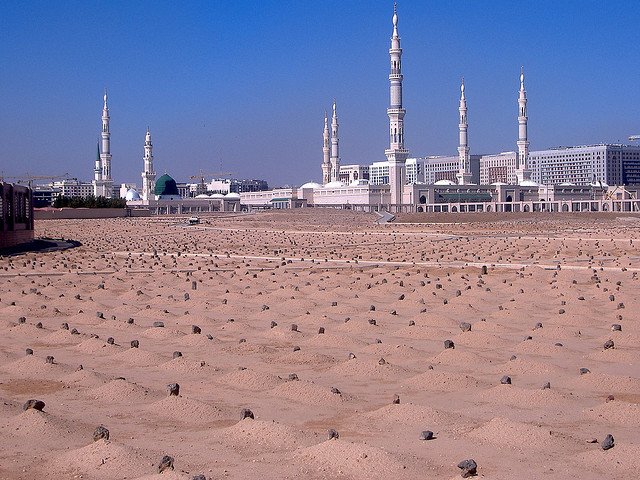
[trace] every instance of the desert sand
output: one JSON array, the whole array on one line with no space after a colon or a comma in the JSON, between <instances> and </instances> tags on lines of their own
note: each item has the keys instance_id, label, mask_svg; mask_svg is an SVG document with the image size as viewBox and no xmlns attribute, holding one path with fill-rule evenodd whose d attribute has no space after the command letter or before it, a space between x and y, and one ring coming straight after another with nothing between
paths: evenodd
<instances>
[{"instance_id":1,"label":"desert sand","mask_svg":"<svg viewBox=\"0 0 640 480\"><path fill-rule=\"evenodd\" d=\"M395 223L377 226L375 216L344 211L312 210L203 217L201 225L189 226L179 217L36 222L36 236L76 239L84 245L65 251L0 257L0 479L192 479L247 479L389 479L460 478L459 461L475 459L479 477L495 479L532 478L565 479L634 478L640 453L639 270L640 217L618 215L422 216L420 225L409 215ZM165 454L174 458L173 467L159 474L158 465ZM22 408L30 398L46 403L42 410ZM97 426L107 427L110 439L93 439ZM605 451L600 444L611 433L616 445ZM179 395L169 395L167 385L179 383ZM433 432L431 440L420 439L423 431ZM340 438L328 439L332 428Z\"/></svg>"}]
</instances>

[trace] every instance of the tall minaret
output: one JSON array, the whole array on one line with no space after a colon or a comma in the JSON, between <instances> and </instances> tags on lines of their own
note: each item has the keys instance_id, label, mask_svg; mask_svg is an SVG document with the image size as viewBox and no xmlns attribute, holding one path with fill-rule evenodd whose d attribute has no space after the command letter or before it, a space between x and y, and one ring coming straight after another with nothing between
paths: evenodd
<instances>
[{"instance_id":1,"label":"tall minaret","mask_svg":"<svg viewBox=\"0 0 640 480\"><path fill-rule=\"evenodd\" d=\"M339 181L340 162L339 153L339 148L338 125L336 109L336 102L334 99L333 105L333 109L331 129L331 155L330 159L331 167L331 181Z\"/></svg>"},{"instance_id":2,"label":"tall minaret","mask_svg":"<svg viewBox=\"0 0 640 480\"><path fill-rule=\"evenodd\" d=\"M461 88L461 93L459 107L459 145L458 149L459 157L459 171L456 176L459 185L463 185L471 183L471 176L468 140L467 106L466 101L464 79L462 79Z\"/></svg>"},{"instance_id":3,"label":"tall minaret","mask_svg":"<svg viewBox=\"0 0 640 480\"><path fill-rule=\"evenodd\" d=\"M156 174L153 167L153 157L152 150L153 148L151 140L151 136L148 126L147 128L144 147L144 155L143 159L144 165L144 169L142 173L142 198L144 202L147 202L153 198L155 188Z\"/></svg>"},{"instance_id":4,"label":"tall minaret","mask_svg":"<svg viewBox=\"0 0 640 480\"><path fill-rule=\"evenodd\" d=\"M402 84L401 61L402 51L397 26L398 22L397 9L394 3L394 13L392 18L393 26L393 33L391 39L391 47L389 51L391 63L391 68L389 76L390 86L390 105L387 110L390 126L390 146L385 152L389 165L389 177L392 209L401 210L404 185L406 181L405 163L409 153L404 147L404 116L406 112L402 105Z\"/></svg>"},{"instance_id":5,"label":"tall minaret","mask_svg":"<svg viewBox=\"0 0 640 480\"><path fill-rule=\"evenodd\" d=\"M97 146L97 153L95 162L94 173L94 194L96 187L96 183L101 181L102 179L102 170L100 154L100 146L98 141Z\"/></svg>"},{"instance_id":6,"label":"tall minaret","mask_svg":"<svg viewBox=\"0 0 640 480\"><path fill-rule=\"evenodd\" d=\"M324 121L323 142L323 154L322 173L323 175L322 180L322 184L325 185L331 181L331 173L330 152L330 148L329 143L330 139L329 132L327 112L325 111Z\"/></svg>"},{"instance_id":7,"label":"tall minaret","mask_svg":"<svg viewBox=\"0 0 640 480\"><path fill-rule=\"evenodd\" d=\"M528 156L529 144L527 132L527 122L528 120L526 107L527 103L526 93L524 85L524 68L521 67L520 83L519 100L518 98L519 110L518 122L519 124L519 137L517 142L518 152L516 174L518 184L531 180L531 172L528 168Z\"/></svg>"},{"instance_id":8,"label":"tall minaret","mask_svg":"<svg viewBox=\"0 0 640 480\"><path fill-rule=\"evenodd\" d=\"M102 179L104 186L104 192L101 194L110 199L112 195L112 186L113 184L111 174L111 166L110 139L109 123L110 119L109 115L109 111L107 103L107 93L105 88L103 111L102 114L102 130L101 134L102 138L102 151L101 155Z\"/></svg>"}]
</instances>

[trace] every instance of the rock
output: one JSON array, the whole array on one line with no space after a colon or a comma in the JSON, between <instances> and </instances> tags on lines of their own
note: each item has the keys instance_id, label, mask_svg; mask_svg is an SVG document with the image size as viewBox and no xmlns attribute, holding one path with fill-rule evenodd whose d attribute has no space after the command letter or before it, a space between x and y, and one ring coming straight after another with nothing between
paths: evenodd
<instances>
[{"instance_id":1,"label":"rock","mask_svg":"<svg viewBox=\"0 0 640 480\"><path fill-rule=\"evenodd\" d=\"M277 322L273 321L271 321L270 326L271 329L275 328L278 325Z\"/></svg>"},{"instance_id":2,"label":"rock","mask_svg":"<svg viewBox=\"0 0 640 480\"><path fill-rule=\"evenodd\" d=\"M511 377L506 375L502 377L500 383L504 385L511 385L512 383Z\"/></svg>"},{"instance_id":3,"label":"rock","mask_svg":"<svg viewBox=\"0 0 640 480\"><path fill-rule=\"evenodd\" d=\"M200 327L196 325L192 325L191 330L192 330L192 334L201 334L201 329Z\"/></svg>"},{"instance_id":4,"label":"rock","mask_svg":"<svg viewBox=\"0 0 640 480\"><path fill-rule=\"evenodd\" d=\"M605 350L609 349L613 349L615 348L615 344L614 344L613 340L610 339L605 342L603 347L604 347Z\"/></svg>"},{"instance_id":5,"label":"rock","mask_svg":"<svg viewBox=\"0 0 640 480\"><path fill-rule=\"evenodd\" d=\"M159 328L163 328L164 326L164 322L160 321L157 321L153 322L153 327Z\"/></svg>"},{"instance_id":6,"label":"rock","mask_svg":"<svg viewBox=\"0 0 640 480\"><path fill-rule=\"evenodd\" d=\"M41 329L43 328L43 326L42 322L38 322L36 325L36 328Z\"/></svg>"},{"instance_id":7,"label":"rock","mask_svg":"<svg viewBox=\"0 0 640 480\"><path fill-rule=\"evenodd\" d=\"M341 391L337 388L335 387L331 387L331 393L339 395L341 395Z\"/></svg>"},{"instance_id":8,"label":"rock","mask_svg":"<svg viewBox=\"0 0 640 480\"><path fill-rule=\"evenodd\" d=\"M96 311L96 317L100 319L104 319L104 315L103 313L98 311L97 313Z\"/></svg>"},{"instance_id":9,"label":"rock","mask_svg":"<svg viewBox=\"0 0 640 480\"><path fill-rule=\"evenodd\" d=\"M350 352L348 356L349 360L355 359L356 357L356 355L354 353Z\"/></svg>"},{"instance_id":10,"label":"rock","mask_svg":"<svg viewBox=\"0 0 640 480\"><path fill-rule=\"evenodd\" d=\"M461 478L467 478L476 475L477 471L477 466L476 462L472 459L467 459L469 460L464 460L460 462L457 466L461 471Z\"/></svg>"},{"instance_id":11,"label":"rock","mask_svg":"<svg viewBox=\"0 0 640 480\"><path fill-rule=\"evenodd\" d=\"M52 356L47 356L46 359L46 363L49 364L54 364L54 357Z\"/></svg>"},{"instance_id":12,"label":"rock","mask_svg":"<svg viewBox=\"0 0 640 480\"><path fill-rule=\"evenodd\" d=\"M606 451L607 450L613 448L615 445L614 441L614 437L610 434L608 434L601 444L602 449Z\"/></svg>"},{"instance_id":13,"label":"rock","mask_svg":"<svg viewBox=\"0 0 640 480\"><path fill-rule=\"evenodd\" d=\"M101 425L96 428L93 434L93 441L95 442L101 439L108 440L109 440L109 430L105 427Z\"/></svg>"},{"instance_id":14,"label":"rock","mask_svg":"<svg viewBox=\"0 0 640 480\"><path fill-rule=\"evenodd\" d=\"M560 342L556 342L554 345L558 347L563 347L563 344Z\"/></svg>"},{"instance_id":15,"label":"rock","mask_svg":"<svg viewBox=\"0 0 640 480\"><path fill-rule=\"evenodd\" d=\"M196 281L192 281L191 284L191 288L192 290L196 290L197 288L197 283Z\"/></svg>"},{"instance_id":16,"label":"rock","mask_svg":"<svg viewBox=\"0 0 640 480\"><path fill-rule=\"evenodd\" d=\"M241 412L241 420L246 418L255 419L253 412L249 409L243 409Z\"/></svg>"},{"instance_id":17,"label":"rock","mask_svg":"<svg viewBox=\"0 0 640 480\"><path fill-rule=\"evenodd\" d=\"M18 322L19 324L23 324L26 323L26 317L22 316L24 317L19 317Z\"/></svg>"},{"instance_id":18,"label":"rock","mask_svg":"<svg viewBox=\"0 0 640 480\"><path fill-rule=\"evenodd\" d=\"M550 382L546 382L543 386L542 388L543 390L546 389L550 389L551 387L551 386Z\"/></svg>"},{"instance_id":19,"label":"rock","mask_svg":"<svg viewBox=\"0 0 640 480\"><path fill-rule=\"evenodd\" d=\"M108 337L107 342L107 344L114 345L115 343L115 339L112 337Z\"/></svg>"},{"instance_id":20,"label":"rock","mask_svg":"<svg viewBox=\"0 0 640 480\"><path fill-rule=\"evenodd\" d=\"M202 474L200 474L192 476L191 480L207 480L206 476Z\"/></svg>"},{"instance_id":21,"label":"rock","mask_svg":"<svg viewBox=\"0 0 640 480\"><path fill-rule=\"evenodd\" d=\"M534 326L534 330L538 329L543 328L543 324L540 322L539 322Z\"/></svg>"},{"instance_id":22,"label":"rock","mask_svg":"<svg viewBox=\"0 0 640 480\"><path fill-rule=\"evenodd\" d=\"M133 340L130 342L131 348L139 348L139 341L137 340Z\"/></svg>"},{"instance_id":23,"label":"rock","mask_svg":"<svg viewBox=\"0 0 640 480\"><path fill-rule=\"evenodd\" d=\"M186 301L190 299L190 297L189 293L184 293L184 300Z\"/></svg>"},{"instance_id":24,"label":"rock","mask_svg":"<svg viewBox=\"0 0 640 480\"><path fill-rule=\"evenodd\" d=\"M158 473L162 473L166 470L173 470L174 468L174 458L170 456L166 455L164 456L163 456L158 466Z\"/></svg>"},{"instance_id":25,"label":"rock","mask_svg":"<svg viewBox=\"0 0 640 480\"><path fill-rule=\"evenodd\" d=\"M517 359L517 356L516 355L512 355L510 358L510 361L513 361Z\"/></svg>"},{"instance_id":26,"label":"rock","mask_svg":"<svg viewBox=\"0 0 640 480\"><path fill-rule=\"evenodd\" d=\"M301 350L300 346L294 346L293 349L294 352L299 351Z\"/></svg>"},{"instance_id":27,"label":"rock","mask_svg":"<svg viewBox=\"0 0 640 480\"><path fill-rule=\"evenodd\" d=\"M408 324L410 326L415 326L415 322L414 320L410 320Z\"/></svg>"},{"instance_id":28,"label":"rock","mask_svg":"<svg viewBox=\"0 0 640 480\"><path fill-rule=\"evenodd\" d=\"M399 395L396 394L395 393L392 402L392 404L400 404L400 399Z\"/></svg>"},{"instance_id":29,"label":"rock","mask_svg":"<svg viewBox=\"0 0 640 480\"><path fill-rule=\"evenodd\" d=\"M169 394L169 396L179 396L180 387L178 383L172 383L168 385L167 386L167 390Z\"/></svg>"},{"instance_id":30,"label":"rock","mask_svg":"<svg viewBox=\"0 0 640 480\"><path fill-rule=\"evenodd\" d=\"M607 403L611 401L614 401L615 399L616 398L612 395L608 395L606 399L606 401Z\"/></svg>"},{"instance_id":31,"label":"rock","mask_svg":"<svg viewBox=\"0 0 640 480\"><path fill-rule=\"evenodd\" d=\"M323 327L319 327L318 332L318 334L324 334L325 332L325 328Z\"/></svg>"},{"instance_id":32,"label":"rock","mask_svg":"<svg viewBox=\"0 0 640 480\"><path fill-rule=\"evenodd\" d=\"M63 322L61 325L61 329L65 330L69 330L69 326L67 322Z\"/></svg>"},{"instance_id":33,"label":"rock","mask_svg":"<svg viewBox=\"0 0 640 480\"><path fill-rule=\"evenodd\" d=\"M428 430L424 431L422 431L419 438L421 440L432 440L433 438L433 432Z\"/></svg>"},{"instance_id":34,"label":"rock","mask_svg":"<svg viewBox=\"0 0 640 480\"><path fill-rule=\"evenodd\" d=\"M328 432L328 440L337 439L339 438L339 433L334 429L329 429Z\"/></svg>"},{"instance_id":35,"label":"rock","mask_svg":"<svg viewBox=\"0 0 640 480\"><path fill-rule=\"evenodd\" d=\"M563 308L559 309L558 313L560 314L564 314L565 313L565 309L561 309Z\"/></svg>"},{"instance_id":36,"label":"rock","mask_svg":"<svg viewBox=\"0 0 640 480\"><path fill-rule=\"evenodd\" d=\"M587 368L586 368L582 367L584 368L580 368L579 373L580 371L580 375L582 375L590 373L590 370Z\"/></svg>"},{"instance_id":37,"label":"rock","mask_svg":"<svg viewBox=\"0 0 640 480\"><path fill-rule=\"evenodd\" d=\"M461 322L459 325L460 329L464 332L472 331L471 330L472 325L470 323L466 322Z\"/></svg>"},{"instance_id":38,"label":"rock","mask_svg":"<svg viewBox=\"0 0 640 480\"><path fill-rule=\"evenodd\" d=\"M380 358L378 362L379 365L385 365L387 363L385 359L384 358Z\"/></svg>"},{"instance_id":39,"label":"rock","mask_svg":"<svg viewBox=\"0 0 640 480\"><path fill-rule=\"evenodd\" d=\"M128 318L127 323L128 324L134 324L134 319L132 318Z\"/></svg>"},{"instance_id":40,"label":"rock","mask_svg":"<svg viewBox=\"0 0 640 480\"><path fill-rule=\"evenodd\" d=\"M455 349L455 345L453 341L451 340L445 340L444 343L444 348L447 349Z\"/></svg>"},{"instance_id":41,"label":"rock","mask_svg":"<svg viewBox=\"0 0 640 480\"><path fill-rule=\"evenodd\" d=\"M622 331L622 326L619 324L614 324L611 326L611 330L614 331Z\"/></svg>"},{"instance_id":42,"label":"rock","mask_svg":"<svg viewBox=\"0 0 640 480\"><path fill-rule=\"evenodd\" d=\"M299 379L299 378L296 373L290 373L288 376L288 380L291 381L298 381Z\"/></svg>"},{"instance_id":43,"label":"rock","mask_svg":"<svg viewBox=\"0 0 640 480\"><path fill-rule=\"evenodd\" d=\"M40 411L44 410L45 404L42 400L31 399L29 400L23 404L23 410L25 411L29 409L34 409Z\"/></svg>"},{"instance_id":44,"label":"rock","mask_svg":"<svg viewBox=\"0 0 640 480\"><path fill-rule=\"evenodd\" d=\"M373 326L377 325L377 323L375 319L369 319L368 322L371 325L375 325Z\"/></svg>"},{"instance_id":45,"label":"rock","mask_svg":"<svg viewBox=\"0 0 640 480\"><path fill-rule=\"evenodd\" d=\"M25 352L27 356L35 354L34 353L34 351L30 348L26 348Z\"/></svg>"},{"instance_id":46,"label":"rock","mask_svg":"<svg viewBox=\"0 0 640 480\"><path fill-rule=\"evenodd\" d=\"M298 326L296 324L292 324L290 328L291 328L291 331L296 332L298 332Z\"/></svg>"},{"instance_id":47,"label":"rock","mask_svg":"<svg viewBox=\"0 0 640 480\"><path fill-rule=\"evenodd\" d=\"M375 311L376 309L377 308L373 305L370 305L369 310L370 311Z\"/></svg>"},{"instance_id":48,"label":"rock","mask_svg":"<svg viewBox=\"0 0 640 480\"><path fill-rule=\"evenodd\" d=\"M172 355L173 360L174 359L179 358L183 356L182 352L178 351L174 351Z\"/></svg>"},{"instance_id":49,"label":"rock","mask_svg":"<svg viewBox=\"0 0 640 480\"><path fill-rule=\"evenodd\" d=\"M75 328L74 328L69 332L73 335L79 335L79 331Z\"/></svg>"},{"instance_id":50,"label":"rock","mask_svg":"<svg viewBox=\"0 0 640 480\"><path fill-rule=\"evenodd\" d=\"M207 334L207 336L206 336L208 340L213 340L214 338L211 334Z\"/></svg>"},{"instance_id":51,"label":"rock","mask_svg":"<svg viewBox=\"0 0 640 480\"><path fill-rule=\"evenodd\" d=\"M591 443L593 444L598 443L598 440L596 438L592 438L588 440L587 439L587 443Z\"/></svg>"}]
</instances>

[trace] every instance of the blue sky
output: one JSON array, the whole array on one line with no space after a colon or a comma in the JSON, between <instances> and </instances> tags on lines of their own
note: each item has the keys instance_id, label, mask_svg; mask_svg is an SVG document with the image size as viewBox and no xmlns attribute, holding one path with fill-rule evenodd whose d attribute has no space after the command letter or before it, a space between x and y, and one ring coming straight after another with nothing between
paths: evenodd
<instances>
[{"instance_id":1,"label":"blue sky","mask_svg":"<svg viewBox=\"0 0 640 480\"><path fill-rule=\"evenodd\" d=\"M340 128L340 151L343 164L382 161L387 140L388 53L393 2L372 0L228 1L185 2L77 1L46 2L6 0L0 4L0 175L31 173L54 175L66 173L90 181L100 128L103 88L109 88L114 181L140 183L144 136L148 124L152 131L156 172L172 174L179 182L198 172L230 171L237 177L266 178L271 185L298 184L321 178L323 112L337 99ZM492 153L514 149L517 135L517 95L520 66L525 65L531 149L604 142L625 142L628 135L640 133L640 33L637 4L632 1L401 1L398 6L403 58L406 145L413 156L456 154L459 81L465 76L471 153Z\"/></svg>"}]
</instances>

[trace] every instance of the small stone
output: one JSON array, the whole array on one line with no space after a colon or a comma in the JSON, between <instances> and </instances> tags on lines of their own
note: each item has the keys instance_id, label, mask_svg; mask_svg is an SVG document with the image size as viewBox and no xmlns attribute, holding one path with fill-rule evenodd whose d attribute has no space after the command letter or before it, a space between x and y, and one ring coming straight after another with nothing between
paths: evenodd
<instances>
[{"instance_id":1,"label":"small stone","mask_svg":"<svg viewBox=\"0 0 640 480\"><path fill-rule=\"evenodd\" d=\"M63 322L61 325L61 329L65 330L69 330L69 326L67 322Z\"/></svg>"},{"instance_id":2,"label":"small stone","mask_svg":"<svg viewBox=\"0 0 640 480\"><path fill-rule=\"evenodd\" d=\"M319 327L318 332L318 334L324 334L325 332L325 328L323 327Z\"/></svg>"},{"instance_id":3,"label":"small stone","mask_svg":"<svg viewBox=\"0 0 640 480\"><path fill-rule=\"evenodd\" d=\"M246 339L244 338L240 338L239 343L246 343Z\"/></svg>"},{"instance_id":4,"label":"small stone","mask_svg":"<svg viewBox=\"0 0 640 480\"><path fill-rule=\"evenodd\" d=\"M339 433L334 429L329 429L328 432L328 440L337 439L339 438Z\"/></svg>"},{"instance_id":5,"label":"small stone","mask_svg":"<svg viewBox=\"0 0 640 480\"><path fill-rule=\"evenodd\" d=\"M334 301L331 303L332 308L333 307L334 307L338 305L338 302Z\"/></svg>"},{"instance_id":6,"label":"small stone","mask_svg":"<svg viewBox=\"0 0 640 480\"><path fill-rule=\"evenodd\" d=\"M207 480L206 476L202 474L200 474L192 476L191 480Z\"/></svg>"},{"instance_id":7,"label":"small stone","mask_svg":"<svg viewBox=\"0 0 640 480\"><path fill-rule=\"evenodd\" d=\"M424 431L422 431L419 438L421 440L432 440L433 438L433 432L428 430Z\"/></svg>"},{"instance_id":8,"label":"small stone","mask_svg":"<svg viewBox=\"0 0 640 480\"><path fill-rule=\"evenodd\" d=\"M248 418L253 419L255 419L253 412L249 409L243 409L241 412L241 420Z\"/></svg>"},{"instance_id":9,"label":"small stone","mask_svg":"<svg viewBox=\"0 0 640 480\"><path fill-rule=\"evenodd\" d=\"M132 318L128 318L127 323L128 324L134 324L134 319Z\"/></svg>"},{"instance_id":10,"label":"small stone","mask_svg":"<svg viewBox=\"0 0 640 480\"><path fill-rule=\"evenodd\" d=\"M96 311L96 316L97 318L104 319L104 315L103 313L98 311L97 313Z\"/></svg>"},{"instance_id":11,"label":"small stone","mask_svg":"<svg viewBox=\"0 0 640 480\"><path fill-rule=\"evenodd\" d=\"M331 393L338 395L341 395L341 391L337 388L335 387L331 387Z\"/></svg>"},{"instance_id":12,"label":"small stone","mask_svg":"<svg viewBox=\"0 0 640 480\"><path fill-rule=\"evenodd\" d=\"M190 297L189 293L184 293L184 300L186 301L190 299Z\"/></svg>"},{"instance_id":13,"label":"small stone","mask_svg":"<svg viewBox=\"0 0 640 480\"><path fill-rule=\"evenodd\" d=\"M294 352L299 351L301 350L300 346L294 346L293 349Z\"/></svg>"},{"instance_id":14,"label":"small stone","mask_svg":"<svg viewBox=\"0 0 640 480\"><path fill-rule=\"evenodd\" d=\"M153 322L153 327L159 328L163 328L164 327L164 323L161 321L157 321Z\"/></svg>"},{"instance_id":15,"label":"small stone","mask_svg":"<svg viewBox=\"0 0 640 480\"><path fill-rule=\"evenodd\" d=\"M506 375L502 377L500 383L504 385L511 385L512 383L511 377Z\"/></svg>"},{"instance_id":16,"label":"small stone","mask_svg":"<svg viewBox=\"0 0 640 480\"><path fill-rule=\"evenodd\" d=\"M74 328L69 332L73 335L79 335L79 331L75 328Z\"/></svg>"},{"instance_id":17,"label":"small stone","mask_svg":"<svg viewBox=\"0 0 640 480\"><path fill-rule=\"evenodd\" d=\"M107 344L114 345L115 341L116 340L112 337L108 337L107 342Z\"/></svg>"},{"instance_id":18,"label":"small stone","mask_svg":"<svg viewBox=\"0 0 640 480\"><path fill-rule=\"evenodd\" d=\"M380 358L378 362L379 365L385 365L387 363L385 359L384 358Z\"/></svg>"},{"instance_id":19,"label":"small stone","mask_svg":"<svg viewBox=\"0 0 640 480\"><path fill-rule=\"evenodd\" d=\"M172 383L168 385L167 386L167 390L169 394L169 396L179 396L180 387L178 383Z\"/></svg>"},{"instance_id":20,"label":"small stone","mask_svg":"<svg viewBox=\"0 0 640 480\"><path fill-rule=\"evenodd\" d=\"M377 325L377 323L375 319L369 319L368 322L371 325L375 325L373 326Z\"/></svg>"},{"instance_id":21,"label":"small stone","mask_svg":"<svg viewBox=\"0 0 640 480\"><path fill-rule=\"evenodd\" d=\"M298 381L299 379L299 378L296 373L290 373L288 376L288 380L291 381Z\"/></svg>"},{"instance_id":22,"label":"small stone","mask_svg":"<svg viewBox=\"0 0 640 480\"><path fill-rule=\"evenodd\" d=\"M49 364L54 364L54 357L52 356L47 356L46 359L46 363Z\"/></svg>"},{"instance_id":23,"label":"small stone","mask_svg":"<svg viewBox=\"0 0 640 480\"><path fill-rule=\"evenodd\" d=\"M614 441L614 437L610 434L608 434L605 438L601 444L602 449L606 451L607 450L613 448L615 445Z\"/></svg>"},{"instance_id":24,"label":"small stone","mask_svg":"<svg viewBox=\"0 0 640 480\"><path fill-rule=\"evenodd\" d=\"M26 317L22 316L24 317L19 317L18 322L19 324L23 324L26 323Z\"/></svg>"},{"instance_id":25,"label":"small stone","mask_svg":"<svg viewBox=\"0 0 640 480\"><path fill-rule=\"evenodd\" d=\"M25 411L29 409L34 409L40 411L44 410L45 404L42 400L31 399L26 402L25 402L23 406L23 410Z\"/></svg>"},{"instance_id":26,"label":"small stone","mask_svg":"<svg viewBox=\"0 0 640 480\"><path fill-rule=\"evenodd\" d=\"M615 344L614 344L613 340L610 339L605 342L603 347L604 347L605 350L609 349L613 349L615 348Z\"/></svg>"},{"instance_id":27,"label":"small stone","mask_svg":"<svg viewBox=\"0 0 640 480\"><path fill-rule=\"evenodd\" d=\"M35 354L34 353L34 351L30 348L26 348L25 352L27 356Z\"/></svg>"},{"instance_id":28,"label":"small stone","mask_svg":"<svg viewBox=\"0 0 640 480\"><path fill-rule=\"evenodd\" d=\"M378 338L376 338L375 341L376 344L382 344L382 340Z\"/></svg>"},{"instance_id":29,"label":"small stone","mask_svg":"<svg viewBox=\"0 0 640 480\"><path fill-rule=\"evenodd\" d=\"M560 314L564 314L565 313L565 309L560 308L558 313Z\"/></svg>"},{"instance_id":30,"label":"small stone","mask_svg":"<svg viewBox=\"0 0 640 480\"><path fill-rule=\"evenodd\" d=\"M292 324L290 328L291 328L291 331L296 332L298 332L298 326L296 324Z\"/></svg>"},{"instance_id":31,"label":"small stone","mask_svg":"<svg viewBox=\"0 0 640 480\"><path fill-rule=\"evenodd\" d=\"M558 347L563 347L563 344L560 342L556 342L554 345Z\"/></svg>"},{"instance_id":32,"label":"small stone","mask_svg":"<svg viewBox=\"0 0 640 480\"><path fill-rule=\"evenodd\" d=\"M192 325L191 330L192 330L192 334L201 334L201 329L200 327L196 325Z\"/></svg>"},{"instance_id":33,"label":"small stone","mask_svg":"<svg viewBox=\"0 0 640 480\"><path fill-rule=\"evenodd\" d=\"M208 340L213 340L214 338L211 334L207 334L207 336L206 336Z\"/></svg>"},{"instance_id":34,"label":"small stone","mask_svg":"<svg viewBox=\"0 0 640 480\"><path fill-rule=\"evenodd\" d=\"M354 353L350 352L348 356L349 360L355 359L356 357L356 355Z\"/></svg>"},{"instance_id":35,"label":"small stone","mask_svg":"<svg viewBox=\"0 0 640 480\"><path fill-rule=\"evenodd\" d=\"M43 328L43 326L42 322L38 322L36 325L36 328L41 329Z\"/></svg>"},{"instance_id":36,"label":"small stone","mask_svg":"<svg viewBox=\"0 0 640 480\"><path fill-rule=\"evenodd\" d=\"M183 356L182 352L178 351L174 351L172 355L173 360L174 359L179 358Z\"/></svg>"},{"instance_id":37,"label":"small stone","mask_svg":"<svg viewBox=\"0 0 640 480\"><path fill-rule=\"evenodd\" d=\"M608 395L606 399L606 401L607 403L611 401L614 401L615 399L616 398L612 395Z\"/></svg>"},{"instance_id":38,"label":"small stone","mask_svg":"<svg viewBox=\"0 0 640 480\"><path fill-rule=\"evenodd\" d=\"M455 345L453 341L451 340L445 340L444 343L444 348L447 349L455 349Z\"/></svg>"},{"instance_id":39,"label":"small stone","mask_svg":"<svg viewBox=\"0 0 640 480\"><path fill-rule=\"evenodd\" d=\"M461 322L459 325L460 329L464 332L468 332L471 331L472 326L470 323L466 322Z\"/></svg>"},{"instance_id":40,"label":"small stone","mask_svg":"<svg viewBox=\"0 0 640 480\"><path fill-rule=\"evenodd\" d=\"M108 440L109 440L109 430L105 427L101 425L96 428L93 434L93 441L95 442L101 439Z\"/></svg>"},{"instance_id":41,"label":"small stone","mask_svg":"<svg viewBox=\"0 0 640 480\"><path fill-rule=\"evenodd\" d=\"M582 375L590 373L590 370L587 368L586 368L582 367L584 368L580 368L579 373L580 371L580 375Z\"/></svg>"},{"instance_id":42,"label":"small stone","mask_svg":"<svg viewBox=\"0 0 640 480\"><path fill-rule=\"evenodd\" d=\"M611 328L612 331L622 331L622 326L619 324L613 324Z\"/></svg>"},{"instance_id":43,"label":"small stone","mask_svg":"<svg viewBox=\"0 0 640 480\"><path fill-rule=\"evenodd\" d=\"M533 337L531 336L525 336L524 341L529 341L533 339Z\"/></svg>"},{"instance_id":44,"label":"small stone","mask_svg":"<svg viewBox=\"0 0 640 480\"><path fill-rule=\"evenodd\" d=\"M512 355L510 358L510 361L513 361L517 359L517 356L516 355Z\"/></svg>"},{"instance_id":45,"label":"small stone","mask_svg":"<svg viewBox=\"0 0 640 480\"><path fill-rule=\"evenodd\" d=\"M543 386L542 388L543 390L546 389L550 389L551 387L551 386L550 382L546 382Z\"/></svg>"},{"instance_id":46,"label":"small stone","mask_svg":"<svg viewBox=\"0 0 640 480\"><path fill-rule=\"evenodd\" d=\"M271 321L270 326L271 329L275 328L278 325L277 322L273 321Z\"/></svg>"},{"instance_id":47,"label":"small stone","mask_svg":"<svg viewBox=\"0 0 640 480\"><path fill-rule=\"evenodd\" d=\"M597 438L592 438L588 440L587 443L591 443L593 444L598 443L598 442Z\"/></svg>"},{"instance_id":48,"label":"small stone","mask_svg":"<svg viewBox=\"0 0 640 480\"><path fill-rule=\"evenodd\" d=\"M415 322L414 320L410 320L408 324L410 326L415 326Z\"/></svg>"},{"instance_id":49,"label":"small stone","mask_svg":"<svg viewBox=\"0 0 640 480\"><path fill-rule=\"evenodd\" d=\"M534 330L538 329L543 328L543 324L540 322L539 322L534 326Z\"/></svg>"},{"instance_id":50,"label":"small stone","mask_svg":"<svg viewBox=\"0 0 640 480\"><path fill-rule=\"evenodd\" d=\"M476 462L472 459L467 459L469 460L464 460L460 462L457 466L461 471L461 478L467 478L476 475L477 471L477 466Z\"/></svg>"},{"instance_id":51,"label":"small stone","mask_svg":"<svg viewBox=\"0 0 640 480\"><path fill-rule=\"evenodd\" d=\"M130 343L131 348L139 348L139 341L137 340L132 340Z\"/></svg>"},{"instance_id":52,"label":"small stone","mask_svg":"<svg viewBox=\"0 0 640 480\"><path fill-rule=\"evenodd\" d=\"M392 404L400 404L400 399L399 395L396 394L395 393L392 402Z\"/></svg>"},{"instance_id":53,"label":"small stone","mask_svg":"<svg viewBox=\"0 0 640 480\"><path fill-rule=\"evenodd\" d=\"M166 455L164 456L163 456L158 466L158 473L162 473L166 470L173 470L174 468L174 458L170 456Z\"/></svg>"},{"instance_id":54,"label":"small stone","mask_svg":"<svg viewBox=\"0 0 640 480\"><path fill-rule=\"evenodd\" d=\"M376 309L377 308L373 305L370 305L369 310L370 311L375 311Z\"/></svg>"},{"instance_id":55,"label":"small stone","mask_svg":"<svg viewBox=\"0 0 640 480\"><path fill-rule=\"evenodd\" d=\"M192 280L191 285L192 290L196 290L197 288L197 282Z\"/></svg>"}]
</instances>

